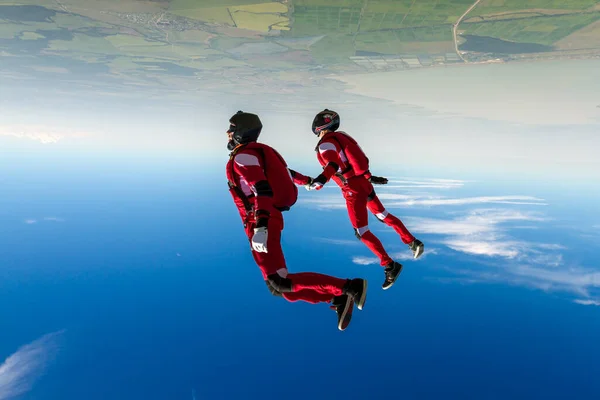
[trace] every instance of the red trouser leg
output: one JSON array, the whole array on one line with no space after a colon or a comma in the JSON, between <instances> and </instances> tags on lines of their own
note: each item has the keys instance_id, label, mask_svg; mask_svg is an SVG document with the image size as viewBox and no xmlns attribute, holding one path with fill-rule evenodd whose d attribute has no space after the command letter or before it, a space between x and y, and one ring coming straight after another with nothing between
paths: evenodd
<instances>
[{"instance_id":1,"label":"red trouser leg","mask_svg":"<svg viewBox=\"0 0 600 400\"><path fill-rule=\"evenodd\" d=\"M293 292L298 292L304 290L312 290L318 293L336 296L343 294L343 288L347 281L346 279L342 279L323 274L311 272L303 272L299 273L291 273L286 276L292 281Z\"/></svg>"},{"instance_id":2,"label":"red trouser leg","mask_svg":"<svg viewBox=\"0 0 600 400\"><path fill-rule=\"evenodd\" d=\"M287 278L291 280L292 284L292 293L282 293L283 297L287 300L292 302L300 300L315 304L321 302L331 302L335 296L339 296L343 294L343 288L347 280L338 278L331 276L318 273L306 272L296 273L287 274ZM285 274L286 272L280 270L280 274Z\"/></svg>"},{"instance_id":3,"label":"red trouser leg","mask_svg":"<svg viewBox=\"0 0 600 400\"><path fill-rule=\"evenodd\" d=\"M283 220L275 217L271 217L268 222L267 253L254 251L252 247L250 248L254 259L261 271L264 279L266 280L268 275L276 273L278 269L286 268L286 263L281 244L281 233L283 226ZM252 222L247 225L246 232L251 246L251 242L254 231L255 224Z\"/></svg>"},{"instance_id":4,"label":"red trouser leg","mask_svg":"<svg viewBox=\"0 0 600 400\"><path fill-rule=\"evenodd\" d=\"M263 279L267 280L269 275L278 273L282 276L291 280L292 284L292 293L285 293L284 298L294 299L292 301L302 300L312 303L316 303L326 301L330 301L335 296L340 296L343 292L343 288L347 280L323 274L310 272L294 273L288 274L286 264L281 245L281 229L284 221L270 218L268 226L267 253L259 252L252 250L252 254L263 275ZM250 242L253 234L254 224L248 224L247 232Z\"/></svg>"},{"instance_id":5,"label":"red trouser leg","mask_svg":"<svg viewBox=\"0 0 600 400\"><path fill-rule=\"evenodd\" d=\"M412 242L415 238L404 225L399 218L388 212L385 208L376 194L370 197L373 197L367 204L368 209L375 215L378 219L394 229L400 236L403 243L408 244Z\"/></svg>"},{"instance_id":6,"label":"red trouser leg","mask_svg":"<svg viewBox=\"0 0 600 400\"><path fill-rule=\"evenodd\" d=\"M348 213L352 226L360 236L360 240L380 259L380 263L383 267L393 261L389 256L378 238L369 230L368 225L367 197L369 192L365 191L358 180L363 178L353 178L348 181L348 185L343 188L343 193L346 203Z\"/></svg>"},{"instance_id":7,"label":"red trouser leg","mask_svg":"<svg viewBox=\"0 0 600 400\"><path fill-rule=\"evenodd\" d=\"M335 295L327 294L321 294L316 292L312 290L300 290L300 291L289 293L283 293L282 296L287 300L291 302L304 301L309 303L316 304L320 302L330 303Z\"/></svg>"}]
</instances>

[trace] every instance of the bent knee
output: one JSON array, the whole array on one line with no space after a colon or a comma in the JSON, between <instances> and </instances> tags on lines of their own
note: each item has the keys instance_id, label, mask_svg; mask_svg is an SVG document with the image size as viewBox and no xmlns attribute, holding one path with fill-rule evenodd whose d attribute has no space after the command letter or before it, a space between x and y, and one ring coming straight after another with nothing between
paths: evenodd
<instances>
[{"instance_id":1,"label":"bent knee","mask_svg":"<svg viewBox=\"0 0 600 400\"><path fill-rule=\"evenodd\" d=\"M292 292L292 282L289 278L281 276L278 270L278 273L272 274L267 276L269 284L276 292L283 293ZM285 276L287 276L287 272L286 270Z\"/></svg>"},{"instance_id":2,"label":"bent knee","mask_svg":"<svg viewBox=\"0 0 600 400\"><path fill-rule=\"evenodd\" d=\"M389 212L388 211L384 209L382 212L376 213L375 212L375 216L379 221L383 221L389 214Z\"/></svg>"},{"instance_id":3,"label":"bent knee","mask_svg":"<svg viewBox=\"0 0 600 400\"><path fill-rule=\"evenodd\" d=\"M265 282L269 291L273 296L277 297L281 297L283 296L281 292L277 291L271 284L269 280L266 280Z\"/></svg>"},{"instance_id":4,"label":"bent knee","mask_svg":"<svg viewBox=\"0 0 600 400\"><path fill-rule=\"evenodd\" d=\"M362 237L369 229L368 225L365 226L357 228L354 229L355 235L359 240L362 238Z\"/></svg>"},{"instance_id":5,"label":"bent knee","mask_svg":"<svg viewBox=\"0 0 600 400\"><path fill-rule=\"evenodd\" d=\"M377 197L375 190L372 190L367 197L367 201L370 202L376 199Z\"/></svg>"}]
</instances>

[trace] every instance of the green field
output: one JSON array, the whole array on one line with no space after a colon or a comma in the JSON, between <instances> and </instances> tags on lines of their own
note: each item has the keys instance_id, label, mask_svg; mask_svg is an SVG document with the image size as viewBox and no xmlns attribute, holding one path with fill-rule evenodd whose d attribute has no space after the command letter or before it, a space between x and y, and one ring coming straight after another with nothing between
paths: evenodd
<instances>
[{"instance_id":1,"label":"green field","mask_svg":"<svg viewBox=\"0 0 600 400\"><path fill-rule=\"evenodd\" d=\"M68 41L64 40L51 40L49 50L54 51L74 53L82 53L87 54L89 53L105 55L114 55L120 52L107 40L103 38L89 36L82 34L75 34L73 39Z\"/></svg>"},{"instance_id":2,"label":"green field","mask_svg":"<svg viewBox=\"0 0 600 400\"><path fill-rule=\"evenodd\" d=\"M273 2L273 0L200 0L171 0L169 7L169 11L182 10L188 10L205 8L238 6L258 4L269 3Z\"/></svg>"},{"instance_id":3,"label":"green field","mask_svg":"<svg viewBox=\"0 0 600 400\"><path fill-rule=\"evenodd\" d=\"M66 0L56 1L8 0L12 4L39 5L30 16L31 8L17 10L0 7L0 53L32 60L49 54L62 61L50 66L36 65L37 71L68 71L70 62L88 62L90 71L107 71L127 85L155 81L167 85L204 85L212 87L232 87L236 76L260 76L268 71L270 79L277 80L278 73L301 76L317 69L326 73L356 72L359 64L351 58L357 55L404 55L415 60L422 55L443 55L430 58L434 64L455 59L444 54L454 52L453 25L475 0L292 0L285 1L261 0ZM485 37L523 44L519 45L499 43L509 49L498 53L534 51L514 48L541 48L529 44L552 45L600 19L600 10L592 11L591 7L600 5L599 0L482 0L459 26L459 33L484 37L472 40L472 60L484 59L496 42ZM278 43L281 53L265 55L273 43ZM579 39L578 48L583 48L595 30ZM13 20L1 19L3 15L10 15Z\"/></svg>"},{"instance_id":4,"label":"green field","mask_svg":"<svg viewBox=\"0 0 600 400\"><path fill-rule=\"evenodd\" d=\"M407 0L368 2L349 0L345 1L301 0L293 1L294 9L294 22L292 29L294 35L301 35L339 33L353 34L358 31L363 32L390 29L397 29L409 27L429 27L456 22L460 15L472 4L472 0L451 0L432 2L422 2Z\"/></svg>"},{"instance_id":5,"label":"green field","mask_svg":"<svg viewBox=\"0 0 600 400\"><path fill-rule=\"evenodd\" d=\"M519 11L535 9L546 10L566 10L575 11L588 9L599 3L597 0L482 0L469 14L470 17L475 16L502 13L509 11Z\"/></svg>"},{"instance_id":6,"label":"green field","mask_svg":"<svg viewBox=\"0 0 600 400\"><path fill-rule=\"evenodd\" d=\"M469 23L461 24L460 27L466 34L491 37L513 42L524 43L533 43L545 45L552 45L557 41L586 26L600 19L600 12L588 13L556 16L542 16L534 18L493 21L482 23Z\"/></svg>"},{"instance_id":7,"label":"green field","mask_svg":"<svg viewBox=\"0 0 600 400\"><path fill-rule=\"evenodd\" d=\"M287 7L279 3L272 0L239 0L235 1L219 0L174 0L170 3L168 11L173 14L202 21L221 23L233 26L245 25L250 27L255 26L260 26L267 27L273 23L273 16L268 14L268 8L272 8L278 13L287 11ZM242 14L238 15L239 21L233 16L239 9L244 7L259 8L259 11L250 18ZM263 9L266 5L267 10Z\"/></svg>"},{"instance_id":8,"label":"green field","mask_svg":"<svg viewBox=\"0 0 600 400\"><path fill-rule=\"evenodd\" d=\"M224 24L233 26L234 22L229 11L226 7L214 7L210 8L204 8L182 9L170 9L169 12L173 14L201 21Z\"/></svg>"},{"instance_id":9,"label":"green field","mask_svg":"<svg viewBox=\"0 0 600 400\"><path fill-rule=\"evenodd\" d=\"M365 51L376 52L386 54L396 54L408 52L414 52L414 49L419 48L418 43L437 42L438 44L436 53L442 53L448 51L452 51L453 45L452 38L453 38L450 26L440 26L436 27L413 28L390 31L368 32L359 34L356 39L356 49ZM432 51L423 51L427 53Z\"/></svg>"},{"instance_id":10,"label":"green field","mask_svg":"<svg viewBox=\"0 0 600 400\"><path fill-rule=\"evenodd\" d=\"M144 37L139 36L118 34L105 37L112 45L118 48L130 47L143 46L145 47L150 46L161 46L165 45L164 43L153 41L146 40Z\"/></svg>"}]
</instances>

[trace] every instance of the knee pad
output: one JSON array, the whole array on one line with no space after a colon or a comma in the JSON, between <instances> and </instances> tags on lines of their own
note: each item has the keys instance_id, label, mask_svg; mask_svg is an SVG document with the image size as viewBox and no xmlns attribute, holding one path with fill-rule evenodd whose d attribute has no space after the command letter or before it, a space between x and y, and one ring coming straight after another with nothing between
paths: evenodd
<instances>
[{"instance_id":1,"label":"knee pad","mask_svg":"<svg viewBox=\"0 0 600 400\"><path fill-rule=\"evenodd\" d=\"M376 194L375 190L371 190L373 191L367 196L367 201L369 202L375 199L376 195Z\"/></svg>"},{"instance_id":2,"label":"knee pad","mask_svg":"<svg viewBox=\"0 0 600 400\"><path fill-rule=\"evenodd\" d=\"M387 210L384 210L384 211L380 213L376 213L375 216L380 222L384 222L384 220L389 214Z\"/></svg>"},{"instance_id":3,"label":"knee pad","mask_svg":"<svg viewBox=\"0 0 600 400\"><path fill-rule=\"evenodd\" d=\"M271 284L269 280L266 280L265 282L267 286L268 289L272 295L278 297L282 297L282 293L276 290Z\"/></svg>"},{"instance_id":4,"label":"knee pad","mask_svg":"<svg viewBox=\"0 0 600 400\"><path fill-rule=\"evenodd\" d=\"M292 292L292 281L279 275L279 274L275 273L267 276L268 280L268 286L272 287L276 291L280 293L287 293Z\"/></svg>"},{"instance_id":5,"label":"knee pad","mask_svg":"<svg viewBox=\"0 0 600 400\"><path fill-rule=\"evenodd\" d=\"M356 237L360 240L365 233L370 230L369 229L368 226L363 226L365 227L355 228L354 227L354 232Z\"/></svg>"}]
</instances>

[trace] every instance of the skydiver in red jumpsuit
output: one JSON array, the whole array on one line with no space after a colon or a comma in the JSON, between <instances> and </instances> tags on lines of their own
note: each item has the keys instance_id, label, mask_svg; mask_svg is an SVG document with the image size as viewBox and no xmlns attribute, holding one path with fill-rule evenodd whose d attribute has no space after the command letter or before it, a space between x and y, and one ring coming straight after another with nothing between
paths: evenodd
<instances>
[{"instance_id":1,"label":"skydiver in red jumpsuit","mask_svg":"<svg viewBox=\"0 0 600 400\"><path fill-rule=\"evenodd\" d=\"M389 256L379 239L368 229L368 211L375 215L378 220L393 228L399 235L403 243L407 245L411 250L415 259L421 256L424 250L424 246L422 242L415 238L398 218L387 211L375 192L372 184L387 184L388 179L372 175L369 170L369 161L356 141L344 132L338 130L340 123L340 116L334 111L326 109L315 115L312 126L313 133L319 137L319 141L315 149L318 160L324 171L314 179L310 178L299 181L309 190L319 190L332 178L340 188L347 205L348 215L356 235L380 260L380 264L384 267L385 279L382 285L383 290L389 289L395 282L403 267L400 263L396 262Z\"/></svg>"},{"instance_id":2,"label":"skydiver in red jumpsuit","mask_svg":"<svg viewBox=\"0 0 600 400\"><path fill-rule=\"evenodd\" d=\"M241 218L250 243L252 255L270 292L291 302L302 300L314 304L322 302L331 303L331 308L336 311L338 318L338 329L345 330L350 322L354 304L362 311L366 299L367 281L363 279L342 279L327 275L311 272L289 273L286 264L280 241L284 223L282 211L286 211L296 202L298 191L296 184L307 182L309 178L289 169L285 161L275 149L257 141L262 129L262 123L257 115L239 111L230 118L230 127L227 132L228 140L227 148L231 151L226 170L230 191Z\"/></svg>"}]
</instances>

